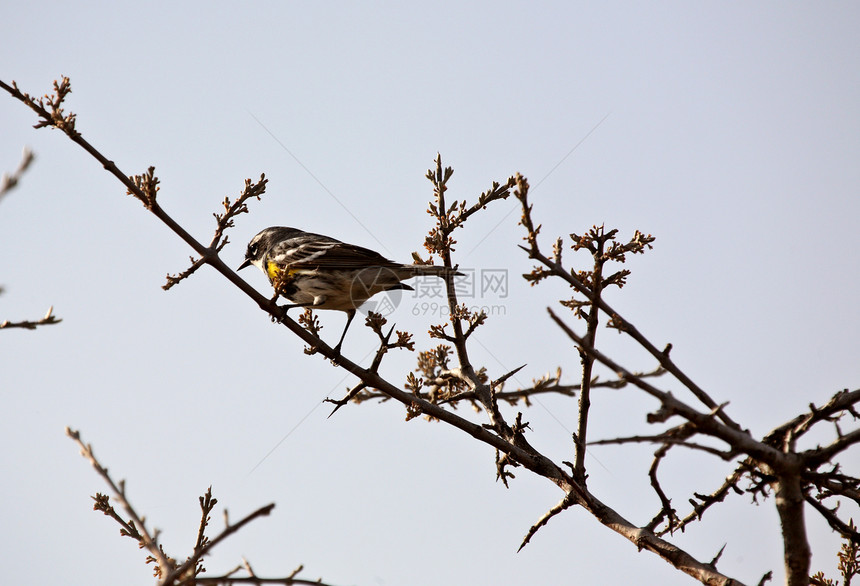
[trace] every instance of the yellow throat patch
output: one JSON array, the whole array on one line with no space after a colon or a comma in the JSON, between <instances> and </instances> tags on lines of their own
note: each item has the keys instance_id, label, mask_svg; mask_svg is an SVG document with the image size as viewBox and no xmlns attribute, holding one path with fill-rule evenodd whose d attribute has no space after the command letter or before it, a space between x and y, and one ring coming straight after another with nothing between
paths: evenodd
<instances>
[{"instance_id":1,"label":"yellow throat patch","mask_svg":"<svg viewBox=\"0 0 860 586\"><path fill-rule=\"evenodd\" d=\"M267 274L270 280L273 281L279 278L281 270L275 262L269 261L266 266L267 270Z\"/></svg>"}]
</instances>

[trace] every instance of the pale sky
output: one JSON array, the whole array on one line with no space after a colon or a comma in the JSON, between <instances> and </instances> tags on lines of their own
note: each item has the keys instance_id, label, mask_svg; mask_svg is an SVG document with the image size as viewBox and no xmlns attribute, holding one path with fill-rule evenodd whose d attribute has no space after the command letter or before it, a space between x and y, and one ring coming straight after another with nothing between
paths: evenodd
<instances>
[{"instance_id":1,"label":"pale sky","mask_svg":"<svg viewBox=\"0 0 860 586\"><path fill-rule=\"evenodd\" d=\"M141 173L152 164L161 180L160 205L202 241L209 242L221 199L238 195L245 179L268 175L268 192L232 230L224 261L238 267L248 239L265 226L286 225L331 235L406 263L432 225L426 209L433 190L424 175L438 152L455 170L448 197L468 200L517 171L527 175L547 251L555 237L603 223L629 237L636 228L657 237L654 250L629 260L630 284L609 301L660 347L671 341L676 363L758 436L841 389L860 385L857 233L860 222L860 8L850 3L717 2L510 3L84 2L47 2L4 5L0 79L42 95L61 74L73 80L67 108L78 114L78 130L127 174ZM0 375L4 583L152 584L151 569L115 523L91 510L90 495L108 490L62 432L66 425L79 429L118 480L125 477L131 502L159 529L167 552L184 558L194 545L200 496L209 485L234 520L271 501L277 509L219 546L206 565L212 574L234 567L244 554L260 575L281 576L304 563L305 577L340 585L539 584L690 584L694 582L574 509L553 519L520 554L515 552L528 528L562 497L555 486L520 469L509 490L494 481L493 450L441 424L405 419L405 409L393 403L349 405L329 420L325 396L338 398L354 380L317 356L307 357L298 338L272 323L249 299L209 268L164 293L164 275L186 269L191 250L155 219L91 158L56 131L32 129L35 115L6 95L0 97L0 171L14 170L26 144L38 157L18 188L1 202L0 321L39 318L52 304L63 323L35 331L0 331ZM579 355L545 314L566 292L560 283L532 288L519 276L532 266L520 249L517 203L511 200L492 206L458 235L457 262L470 269L507 274L507 295L477 292L473 301L495 314L473 338L474 361L496 376L524 363L513 388L562 366L566 383L578 382ZM782 582L781 542L772 499L757 507L737 495L674 541L699 559L708 560L727 542L719 569L753 584L769 569ZM593 447L589 485L599 498L642 526L660 507L646 476L654 448ZM576 402L547 396L525 412L532 442L558 460L572 459ZM654 403L629 389L594 394L592 438L654 432L643 420ZM678 454L662 465L665 485L682 515L692 492L712 492L732 467L697 454ZM427 327L441 320L433 306L406 294L390 318L428 349ZM810 512L813 570L833 571L838 541ZM602 330L597 342L631 369L651 369L651 360L612 331ZM343 348L347 357L368 365L375 337L356 320ZM415 355L401 351L386 359L382 372L398 384L415 364ZM337 341L345 315L325 311L323 339ZM241 275L268 296L269 284L255 268ZM662 386L681 395L681 385L664 378ZM845 470L858 476L856 452ZM219 505L211 534L221 527Z\"/></svg>"}]
</instances>

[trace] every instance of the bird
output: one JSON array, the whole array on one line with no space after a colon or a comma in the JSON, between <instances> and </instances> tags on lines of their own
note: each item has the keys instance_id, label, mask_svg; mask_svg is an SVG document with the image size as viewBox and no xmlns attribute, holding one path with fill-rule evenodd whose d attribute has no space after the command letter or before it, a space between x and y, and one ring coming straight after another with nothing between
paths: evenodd
<instances>
[{"instance_id":1,"label":"bird","mask_svg":"<svg viewBox=\"0 0 860 586\"><path fill-rule=\"evenodd\" d=\"M252 238L247 247L244 260L237 270L241 270L251 265L258 267L268 278L278 295L291 303L283 307L287 310L296 307L344 311L347 315L347 320L339 341L334 348L335 354L339 354L347 332L358 307L377 293L395 290L415 290L401 281L418 276L433 276L445 279L462 274L449 267L418 264L399 264L370 249L346 243L324 235L307 232L291 227L274 226L262 230Z\"/></svg>"}]
</instances>

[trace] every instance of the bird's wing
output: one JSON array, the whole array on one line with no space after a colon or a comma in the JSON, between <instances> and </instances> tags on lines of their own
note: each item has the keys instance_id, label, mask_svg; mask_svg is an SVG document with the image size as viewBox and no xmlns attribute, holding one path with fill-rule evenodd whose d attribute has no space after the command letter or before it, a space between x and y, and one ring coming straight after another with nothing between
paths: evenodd
<instances>
[{"instance_id":1,"label":"bird's wing","mask_svg":"<svg viewBox=\"0 0 860 586\"><path fill-rule=\"evenodd\" d=\"M275 246L269 253L269 259L275 262L283 268L296 269L346 270L371 266L392 267L399 267L400 265L389 260L373 250L345 243L320 235L308 234L302 236L283 241Z\"/></svg>"}]
</instances>

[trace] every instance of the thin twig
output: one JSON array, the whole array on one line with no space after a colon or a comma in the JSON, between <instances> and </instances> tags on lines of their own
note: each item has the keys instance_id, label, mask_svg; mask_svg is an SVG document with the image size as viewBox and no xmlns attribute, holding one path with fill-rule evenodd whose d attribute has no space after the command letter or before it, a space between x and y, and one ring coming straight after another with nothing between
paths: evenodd
<instances>
[{"instance_id":1,"label":"thin twig","mask_svg":"<svg viewBox=\"0 0 860 586\"><path fill-rule=\"evenodd\" d=\"M116 499L132 520L134 527L140 535L141 546L146 548L156 561L161 576L168 574L173 566L158 544L156 536L150 533L142 519L126 498L124 482L115 483L108 471L97 459L90 444L84 444L78 432L66 426L65 431L67 436L74 440L79 446L81 455L88 460L93 467L110 487Z\"/></svg>"},{"instance_id":2,"label":"thin twig","mask_svg":"<svg viewBox=\"0 0 860 586\"><path fill-rule=\"evenodd\" d=\"M53 306L51 306L46 313L46 315L40 319L35 321L27 321L11 322L7 320L0 323L0 329L23 328L21 329L35 330L38 326L49 325L60 323L63 319L53 316Z\"/></svg>"},{"instance_id":3,"label":"thin twig","mask_svg":"<svg viewBox=\"0 0 860 586\"><path fill-rule=\"evenodd\" d=\"M222 532L197 551L185 562L168 573L161 581L162 586L173 584L176 578L184 575L192 568L196 566L198 560L207 554L222 541L255 519L262 516L268 516L274 508L276 504L272 503L258 509L245 517L238 522L227 526ZM198 581L198 577L191 575L186 579L179 583Z\"/></svg>"},{"instance_id":4,"label":"thin twig","mask_svg":"<svg viewBox=\"0 0 860 586\"><path fill-rule=\"evenodd\" d=\"M557 262L545 256L540 250L537 241L540 226L535 227L531 218L532 207L528 202L527 191L518 190L514 193L520 201L523 212L521 222L528 232L527 239L529 246L519 246L533 259L537 260L546 267L549 273L564 280L586 297L598 308L610 317L610 324L617 329L626 333L655 358L670 373L686 387L710 409L718 405L707 393L696 384L670 359L668 351L658 349L631 323L625 319L571 271L566 270ZM718 416L730 427L738 430L741 428L722 410ZM535 277L542 278L546 274L540 273Z\"/></svg>"},{"instance_id":5,"label":"thin twig","mask_svg":"<svg viewBox=\"0 0 860 586\"><path fill-rule=\"evenodd\" d=\"M829 509L816 499L805 494L804 499L808 503L824 518L833 530L837 532L845 538L850 540L856 543L860 543L860 532L853 528L850 523L845 523L837 517L834 510Z\"/></svg>"},{"instance_id":6,"label":"thin twig","mask_svg":"<svg viewBox=\"0 0 860 586\"><path fill-rule=\"evenodd\" d=\"M713 414L706 414L694 409L676 398L670 393L660 390L621 366L616 362L595 348L587 346L584 339L572 330L549 309L550 316L568 336L586 352L593 355L597 360L617 373L621 377L660 401L669 412L679 415L698 426L700 432L721 439L739 451L761 459L774 467L780 467L785 459L784 453L754 440L749 433L717 421ZM714 408L717 415L723 411L716 403Z\"/></svg>"},{"instance_id":7,"label":"thin twig","mask_svg":"<svg viewBox=\"0 0 860 586\"><path fill-rule=\"evenodd\" d=\"M21 179L26 171L35 159L33 152L28 147L24 147L21 160L16 170L11 173L4 173L0 179L0 201L14 188L18 185Z\"/></svg>"},{"instance_id":8,"label":"thin twig","mask_svg":"<svg viewBox=\"0 0 860 586\"><path fill-rule=\"evenodd\" d=\"M523 540L517 551L521 551L530 541L540 528L546 525L550 519L570 507L577 503L577 499L569 492L561 501L554 506L535 523L530 528Z\"/></svg>"}]
</instances>

